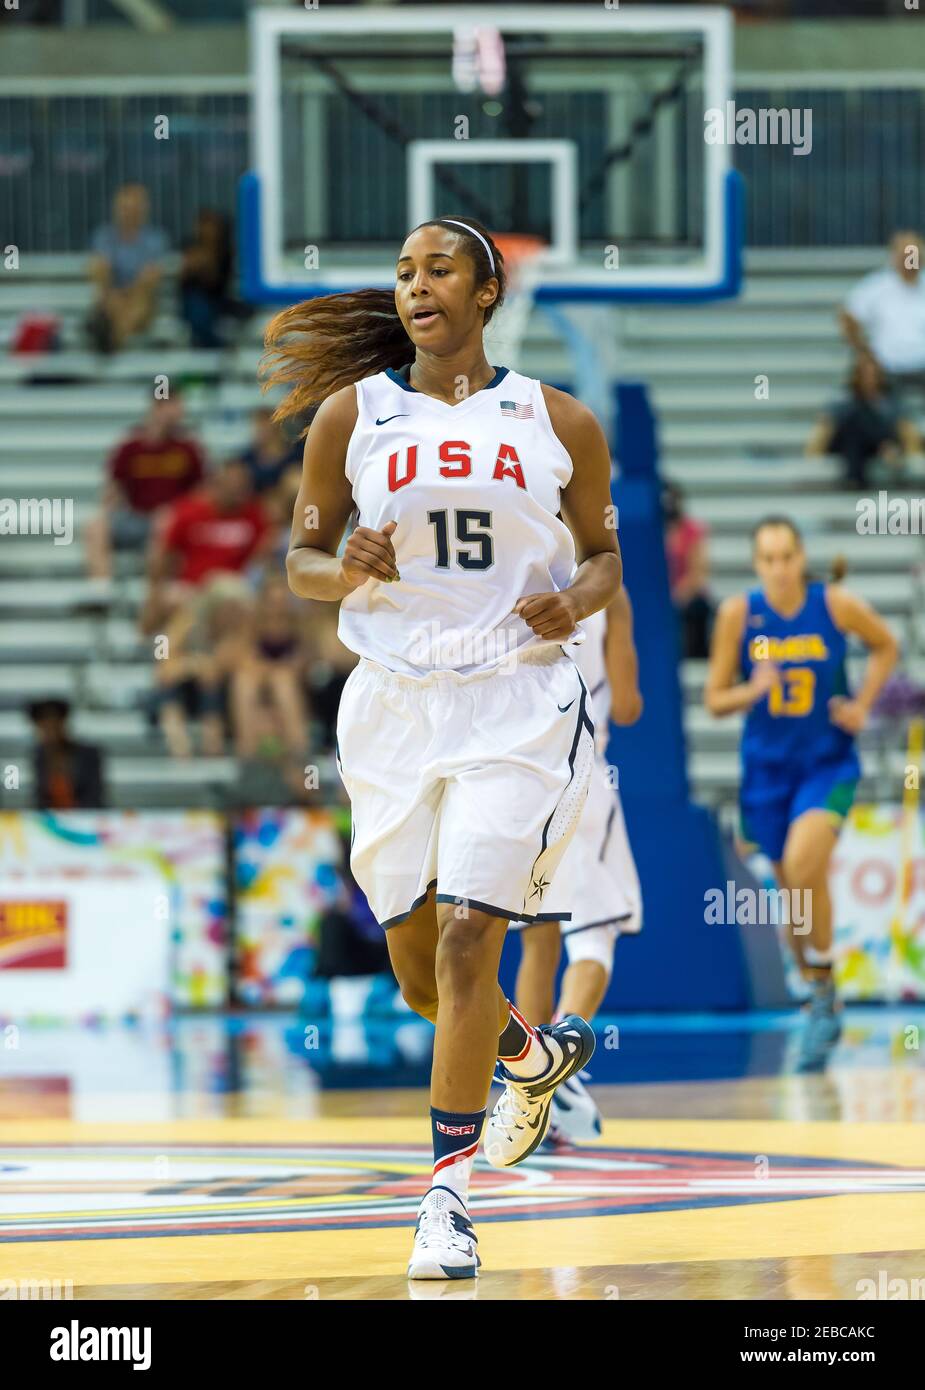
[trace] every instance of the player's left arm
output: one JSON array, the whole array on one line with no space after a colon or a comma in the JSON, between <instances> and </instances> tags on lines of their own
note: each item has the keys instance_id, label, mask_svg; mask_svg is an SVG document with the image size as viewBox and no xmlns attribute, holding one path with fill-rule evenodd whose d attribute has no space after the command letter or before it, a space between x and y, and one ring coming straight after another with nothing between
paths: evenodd
<instances>
[{"instance_id":1,"label":"player's left arm","mask_svg":"<svg viewBox=\"0 0 925 1390\"><path fill-rule=\"evenodd\" d=\"M604 656L611 692L611 717L617 725L631 725L639 719L643 710L643 701L638 682L638 659L633 636L633 614L626 588L622 588L608 609Z\"/></svg>"},{"instance_id":2,"label":"player's left arm","mask_svg":"<svg viewBox=\"0 0 925 1390\"><path fill-rule=\"evenodd\" d=\"M595 416L587 407L566 393L545 385L542 389L553 430L571 457L574 472L561 494L561 511L575 541L578 566L573 582L561 592L521 596L514 609L538 635L555 640L565 640L579 621L608 606L622 585L622 563L614 520L615 512L610 493L611 460L606 438Z\"/></svg>"},{"instance_id":3,"label":"player's left arm","mask_svg":"<svg viewBox=\"0 0 925 1390\"><path fill-rule=\"evenodd\" d=\"M889 627L867 602L836 584L826 587L826 599L832 619L839 630L857 636L869 650L869 656L863 682L853 698L838 696L829 700L829 714L833 723L851 733L859 732L865 727L869 713L899 657L899 646Z\"/></svg>"}]
</instances>

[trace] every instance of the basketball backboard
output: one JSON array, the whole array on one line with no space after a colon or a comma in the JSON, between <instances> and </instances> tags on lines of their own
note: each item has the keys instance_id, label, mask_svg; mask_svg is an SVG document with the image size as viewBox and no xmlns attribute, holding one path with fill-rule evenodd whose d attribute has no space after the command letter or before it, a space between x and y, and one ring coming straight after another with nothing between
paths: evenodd
<instances>
[{"instance_id":1,"label":"basketball backboard","mask_svg":"<svg viewBox=\"0 0 925 1390\"><path fill-rule=\"evenodd\" d=\"M254 140L253 172L241 184L241 238L244 293L256 301L281 302L358 286L392 286L396 252L409 228L433 215L474 216L494 231L540 236L547 245L535 298L550 301L720 298L738 292L741 252L739 193L726 145L705 141L705 113L730 99L731 15L720 7L573 5L553 9L453 7L274 9L257 8L251 15Z\"/></svg>"}]
</instances>

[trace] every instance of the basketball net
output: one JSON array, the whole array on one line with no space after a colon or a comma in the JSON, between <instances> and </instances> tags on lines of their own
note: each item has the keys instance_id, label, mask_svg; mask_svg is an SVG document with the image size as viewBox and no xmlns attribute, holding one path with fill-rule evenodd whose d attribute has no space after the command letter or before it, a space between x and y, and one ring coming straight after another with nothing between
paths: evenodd
<instances>
[{"instance_id":1,"label":"basketball net","mask_svg":"<svg viewBox=\"0 0 925 1390\"><path fill-rule=\"evenodd\" d=\"M510 364L516 369L520 369L523 345L534 303L534 293L542 279L543 257L547 244L540 237L522 233L499 233L493 235L493 240L503 256L507 280L505 301L499 313L497 340Z\"/></svg>"}]
</instances>

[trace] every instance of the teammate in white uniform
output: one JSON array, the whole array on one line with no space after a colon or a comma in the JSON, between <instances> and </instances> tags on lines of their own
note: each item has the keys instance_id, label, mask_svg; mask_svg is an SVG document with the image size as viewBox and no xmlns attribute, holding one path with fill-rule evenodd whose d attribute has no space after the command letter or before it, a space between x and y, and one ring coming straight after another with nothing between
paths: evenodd
<instances>
[{"instance_id":1,"label":"teammate in white uniform","mask_svg":"<svg viewBox=\"0 0 925 1390\"><path fill-rule=\"evenodd\" d=\"M303 483L295 510L288 573L295 594L341 602L340 637L361 658L344 688L337 723L337 761L353 807L352 870L387 934L391 960L405 1000L436 1026L431 1091L435 1178L420 1207L409 1277L471 1278L479 1264L468 1208L468 1186L496 1058L520 1093L528 1123L497 1132L488 1161L518 1162L543 1141L555 1086L578 1070L593 1052L594 1031L578 1016L535 1030L508 1004L496 980L508 920L545 916L544 897L582 810L594 757L586 687L562 645L582 641L581 622L611 599L621 582L621 564L612 516L609 449L592 412L566 394L486 362L482 330L504 294L503 260L487 232L471 220L440 218L413 230L400 251L395 292L364 290L310 301L279 314L268 329L269 382L294 385L279 415L294 415L322 400L306 441ZM358 523L337 555L351 517Z\"/></svg>"},{"instance_id":2,"label":"teammate in white uniform","mask_svg":"<svg viewBox=\"0 0 925 1390\"><path fill-rule=\"evenodd\" d=\"M559 923L512 923L521 930L522 955L515 995L518 1009L531 1020L555 1019L573 1012L590 1020L595 1016L608 989L618 935L639 933L643 920L639 879L628 840L620 799L606 756L610 719L620 725L634 724L642 712L630 601L623 589L610 606L584 621L586 641L572 653L590 693L595 731L596 758L588 796L577 830L562 860L550 892L553 908L558 902L571 909L571 918L560 925L568 962L557 1003L553 999L561 946ZM598 1110L577 1072L560 1086L553 1099L547 1142L572 1141L594 1138L602 1129Z\"/></svg>"}]
</instances>

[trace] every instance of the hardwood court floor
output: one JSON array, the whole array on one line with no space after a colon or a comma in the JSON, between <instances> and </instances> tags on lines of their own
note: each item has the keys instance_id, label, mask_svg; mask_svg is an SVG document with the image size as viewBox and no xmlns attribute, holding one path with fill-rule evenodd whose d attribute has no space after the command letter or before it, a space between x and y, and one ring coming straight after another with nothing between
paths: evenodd
<instances>
[{"instance_id":1,"label":"hardwood court floor","mask_svg":"<svg viewBox=\"0 0 925 1390\"><path fill-rule=\"evenodd\" d=\"M474 1175L473 1204L484 1270L476 1284L408 1284L404 1276L416 1206L430 1174L426 1092L417 1089L321 1091L306 1105L272 1083L210 1097L194 1088L174 1096L169 1113L145 1120L154 1105L120 1103L120 1096L93 1095L101 1120L81 1118L87 1108L61 1101L60 1091L19 1078L0 1095L0 1288L27 1290L53 1280L73 1298L246 1299L640 1299L851 1299L886 1279L925 1280L925 1072L917 1059L883 1057L879 1066L842 1066L820 1076L776 1075L602 1086L596 1091L607 1120L600 1142L496 1172L481 1162Z\"/></svg>"},{"instance_id":2,"label":"hardwood court floor","mask_svg":"<svg viewBox=\"0 0 925 1390\"><path fill-rule=\"evenodd\" d=\"M897 1278L925 1295L925 1053L907 1044L925 1016L902 1005L900 1011L855 1011L826 1074L794 1074L791 1020L769 1017L664 1019L626 1024L618 1054L595 1056L595 1078L595 1091L606 1121L600 1143L532 1159L500 1174L480 1161L473 1176L473 1202L484 1271L476 1283L410 1283L404 1278L416 1208L430 1175L430 1125L427 1118L427 1033L369 1041L349 1029L308 1065L297 1020L181 1019L165 1031L24 1029L18 1049L0 1054L0 1294L6 1297L134 1298L268 1300L428 1298L556 1300L649 1298L855 1300ZM416 1078L408 1088L388 1088L407 1073Z\"/></svg>"}]
</instances>

